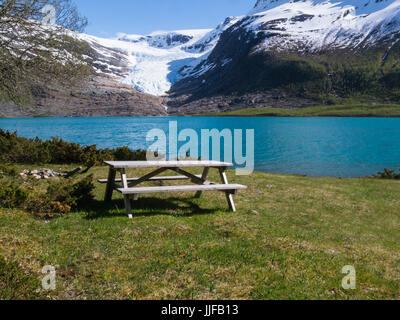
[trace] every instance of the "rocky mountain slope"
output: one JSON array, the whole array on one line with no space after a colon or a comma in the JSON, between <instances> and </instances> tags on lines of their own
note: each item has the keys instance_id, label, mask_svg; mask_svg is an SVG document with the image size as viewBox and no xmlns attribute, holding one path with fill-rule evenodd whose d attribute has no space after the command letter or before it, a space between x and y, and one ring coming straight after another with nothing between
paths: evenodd
<instances>
[{"instance_id":1,"label":"rocky mountain slope","mask_svg":"<svg viewBox=\"0 0 400 320\"><path fill-rule=\"evenodd\" d=\"M390 97L391 101L399 101L398 87L400 87L399 66L400 16L400 0L387 0L377 1L359 0L349 0L338 3L317 0L311 1L259 0L249 14L240 19L223 33L211 54L188 73L186 77L174 84L168 103L170 112L188 113L211 110L215 111L249 107L301 107L318 103L333 103L341 98L357 95L372 96L379 100ZM372 90L377 88L386 94L382 97Z\"/></svg>"},{"instance_id":2,"label":"rocky mountain slope","mask_svg":"<svg viewBox=\"0 0 400 320\"><path fill-rule=\"evenodd\" d=\"M32 87L34 101L28 105L18 106L13 103L0 102L0 117L30 117L37 116L60 117L103 116L163 116L168 115L162 98L141 92L122 82L130 71L128 57L126 53L102 45L94 42L88 42L88 52L85 60L94 68L94 74L82 82L67 88L50 83L45 87Z\"/></svg>"},{"instance_id":3,"label":"rocky mountain slope","mask_svg":"<svg viewBox=\"0 0 400 320\"><path fill-rule=\"evenodd\" d=\"M160 31L146 36L120 33L115 39L105 39L82 34L76 36L87 43L91 52L85 59L94 67L95 75L80 88L37 90L37 108L32 113L55 115L158 115L181 113L193 113L228 110L251 107L303 107L318 104L333 104L349 99L384 102L400 102L400 0L273 0L258 0L248 13L239 17L229 17L214 29L200 30ZM0 108L3 113L11 114L12 106Z\"/></svg>"},{"instance_id":4,"label":"rocky mountain slope","mask_svg":"<svg viewBox=\"0 0 400 320\"><path fill-rule=\"evenodd\" d=\"M121 34L114 40L83 36L90 44L113 48L127 55L127 64L121 82L146 93L163 97L169 113L194 113L252 107L302 107L317 104L335 103L350 97L360 96L382 102L399 100L396 83L398 75L398 49L400 45L400 0L346 0L342 1L310 0L299 1L281 0L258 0L250 12L240 17L230 17L212 30L189 30L166 32L156 32L147 36Z\"/></svg>"}]
</instances>

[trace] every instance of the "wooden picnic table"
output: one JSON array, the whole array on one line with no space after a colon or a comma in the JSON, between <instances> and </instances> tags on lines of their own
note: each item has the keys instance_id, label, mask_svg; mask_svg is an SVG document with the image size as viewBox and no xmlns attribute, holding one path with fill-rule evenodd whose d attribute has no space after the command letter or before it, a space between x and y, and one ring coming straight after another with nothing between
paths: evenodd
<instances>
[{"instance_id":1,"label":"wooden picnic table","mask_svg":"<svg viewBox=\"0 0 400 320\"><path fill-rule=\"evenodd\" d=\"M140 194L171 192L187 192L196 191L196 198L201 197L203 191L220 191L225 193L230 209L235 212L236 208L233 200L233 196L238 190L247 188L246 186L235 184L229 184L226 173L227 168L233 166L233 163L214 161L183 161L108 161L104 162L109 166L109 173L107 179L100 179L99 182L107 184L105 195L105 202L111 201L114 190L123 194L127 214L130 219L133 219L130 200L130 196L134 196L134 200L138 200ZM172 186L138 187L139 184L148 181L173 181L175 180L190 180L194 185ZM135 178L128 178L125 170L132 168L151 168L155 170L141 177ZM209 172L212 167L219 170L222 183L218 184L207 180ZM195 167L203 168L203 175L195 175L186 171L182 168L192 168ZM180 175L168 176L158 176L168 170L174 171ZM121 174L121 179L116 179L117 171Z\"/></svg>"}]
</instances>

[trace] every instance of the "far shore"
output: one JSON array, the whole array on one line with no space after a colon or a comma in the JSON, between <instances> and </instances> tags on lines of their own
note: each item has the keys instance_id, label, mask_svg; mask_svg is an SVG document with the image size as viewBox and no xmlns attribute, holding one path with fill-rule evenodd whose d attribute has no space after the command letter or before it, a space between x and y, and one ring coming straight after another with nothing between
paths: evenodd
<instances>
[{"instance_id":1,"label":"far shore","mask_svg":"<svg viewBox=\"0 0 400 320\"><path fill-rule=\"evenodd\" d=\"M367 118L378 117L383 118L385 117L396 118L400 117L400 104L369 104L371 105L363 104L342 104L344 105L317 106L302 108L287 108L250 108L218 113L197 114L196 116L210 116L241 117L344 117L363 117Z\"/></svg>"},{"instance_id":2,"label":"far shore","mask_svg":"<svg viewBox=\"0 0 400 320\"><path fill-rule=\"evenodd\" d=\"M340 104L342 105L317 106L302 108L251 108L239 109L231 111L217 112L213 112L193 114L178 113L165 116L159 115L150 116L138 115L133 115L129 117L218 117L336 117L345 118L349 117L380 118L396 118L400 117L400 104ZM110 115L86 115L82 116L70 115L49 115L43 114L26 116L28 115L5 115L0 115L0 119L41 118L84 118L88 117L92 118L113 117L128 117L130 116Z\"/></svg>"}]
</instances>

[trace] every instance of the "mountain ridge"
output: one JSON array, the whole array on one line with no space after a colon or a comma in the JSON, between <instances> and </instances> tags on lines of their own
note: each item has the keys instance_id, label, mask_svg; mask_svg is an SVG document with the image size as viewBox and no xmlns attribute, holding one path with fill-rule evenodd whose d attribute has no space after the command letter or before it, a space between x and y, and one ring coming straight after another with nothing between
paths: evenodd
<instances>
[{"instance_id":1,"label":"mountain ridge","mask_svg":"<svg viewBox=\"0 0 400 320\"><path fill-rule=\"evenodd\" d=\"M234 25L223 33L213 52L194 69L192 74L174 84L170 92L169 106L170 112L185 113L196 113L198 109L206 111L204 105L210 104L212 111L225 111L238 108L285 106L289 108L339 102L345 99L358 96L366 100L382 102L388 101L398 103L399 93L397 88L400 84L399 56L400 26L400 1L387 1L376 6L371 6L369 14L357 15L355 7L326 1L306 1L258 1L253 13L242 18ZM206 70L196 75L199 70Z\"/></svg>"},{"instance_id":2,"label":"mountain ridge","mask_svg":"<svg viewBox=\"0 0 400 320\"><path fill-rule=\"evenodd\" d=\"M178 82L186 78L199 77L216 66L207 60L220 40L221 35L229 29L242 28L246 31L245 37L263 37L264 41L259 42L254 51L280 50L296 50L300 53L304 50L317 52L329 48L355 48L359 46L373 45L384 38L397 37L400 30L400 0L373 1L369 0L348 0L339 2L335 1L317 0L292 1L286 0L258 0L253 8L247 15L239 17L229 17L214 29L195 30L157 31L146 36L138 35L119 34L116 39L104 39L87 36L93 41L126 52L130 63L131 72L125 78L123 82L142 92L160 96L164 95ZM231 57L227 57L220 63L224 66L231 62ZM388 51L396 44L394 40L388 47ZM278 34L282 35L275 42L273 38Z\"/></svg>"},{"instance_id":3,"label":"mountain ridge","mask_svg":"<svg viewBox=\"0 0 400 320\"><path fill-rule=\"evenodd\" d=\"M228 111L242 108L271 107L299 108L320 104L339 103L348 99L396 103L400 102L400 0L345 0L341 1L313 0L258 0L246 15L235 17L228 17L214 29L195 29L168 31L157 31L147 35L119 33L113 40L82 34L75 35L88 45L90 53L85 59L93 68L96 74L85 87L105 98L96 100L96 104L91 103L93 94L78 100L72 92L71 99L62 99L64 107L70 103L76 107L73 114L96 114L95 107L107 102L110 108L116 107L116 112L102 111L106 114L135 115L148 115L165 115L167 110L169 114ZM102 81L107 88L112 83L113 91L101 90ZM90 112L76 110L81 105L87 105ZM110 99L110 93L122 93L118 99ZM149 110L139 103L147 103L152 106ZM78 95L82 98L86 94L82 92ZM47 95L46 106L50 103Z\"/></svg>"}]
</instances>

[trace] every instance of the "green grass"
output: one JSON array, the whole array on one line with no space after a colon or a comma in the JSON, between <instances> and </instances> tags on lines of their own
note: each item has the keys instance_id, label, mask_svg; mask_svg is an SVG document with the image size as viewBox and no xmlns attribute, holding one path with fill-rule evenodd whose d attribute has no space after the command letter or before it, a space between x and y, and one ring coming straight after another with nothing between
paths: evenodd
<instances>
[{"instance_id":1,"label":"green grass","mask_svg":"<svg viewBox=\"0 0 400 320\"><path fill-rule=\"evenodd\" d=\"M374 105L354 104L350 104L346 105L319 106L294 109L272 108L250 108L227 112L217 113L211 113L201 114L201 116L255 116L262 117L260 116L283 117L400 117L400 105L394 104L378 104Z\"/></svg>"},{"instance_id":2,"label":"green grass","mask_svg":"<svg viewBox=\"0 0 400 320\"><path fill-rule=\"evenodd\" d=\"M0 300L23 300L44 299L44 296L38 292L39 284L39 279L33 275L28 271L23 270L16 262L11 261L7 261L2 257L0 255Z\"/></svg>"},{"instance_id":3,"label":"green grass","mask_svg":"<svg viewBox=\"0 0 400 320\"><path fill-rule=\"evenodd\" d=\"M57 267L57 289L53 292L39 292L53 299L382 299L400 299L400 182L392 180L317 178L269 174L257 172L250 176L240 177L229 171L230 182L246 184L250 188L235 197L238 213L228 212L225 196L221 193L205 193L201 199L194 199L192 194L168 194L143 196L134 205L135 217L130 221L125 215L121 196L115 194L111 204L102 203L105 185L97 185L96 202L87 210L49 221L37 220L24 211L0 209L0 255L18 263L23 270L30 270L30 274L40 280L42 266L51 265ZM341 288L342 268L346 265L354 265L357 273L357 289L348 291ZM105 167L91 169L97 179L108 175ZM217 173L213 173L212 180L218 180ZM135 176L144 172L129 172Z\"/></svg>"}]
</instances>

